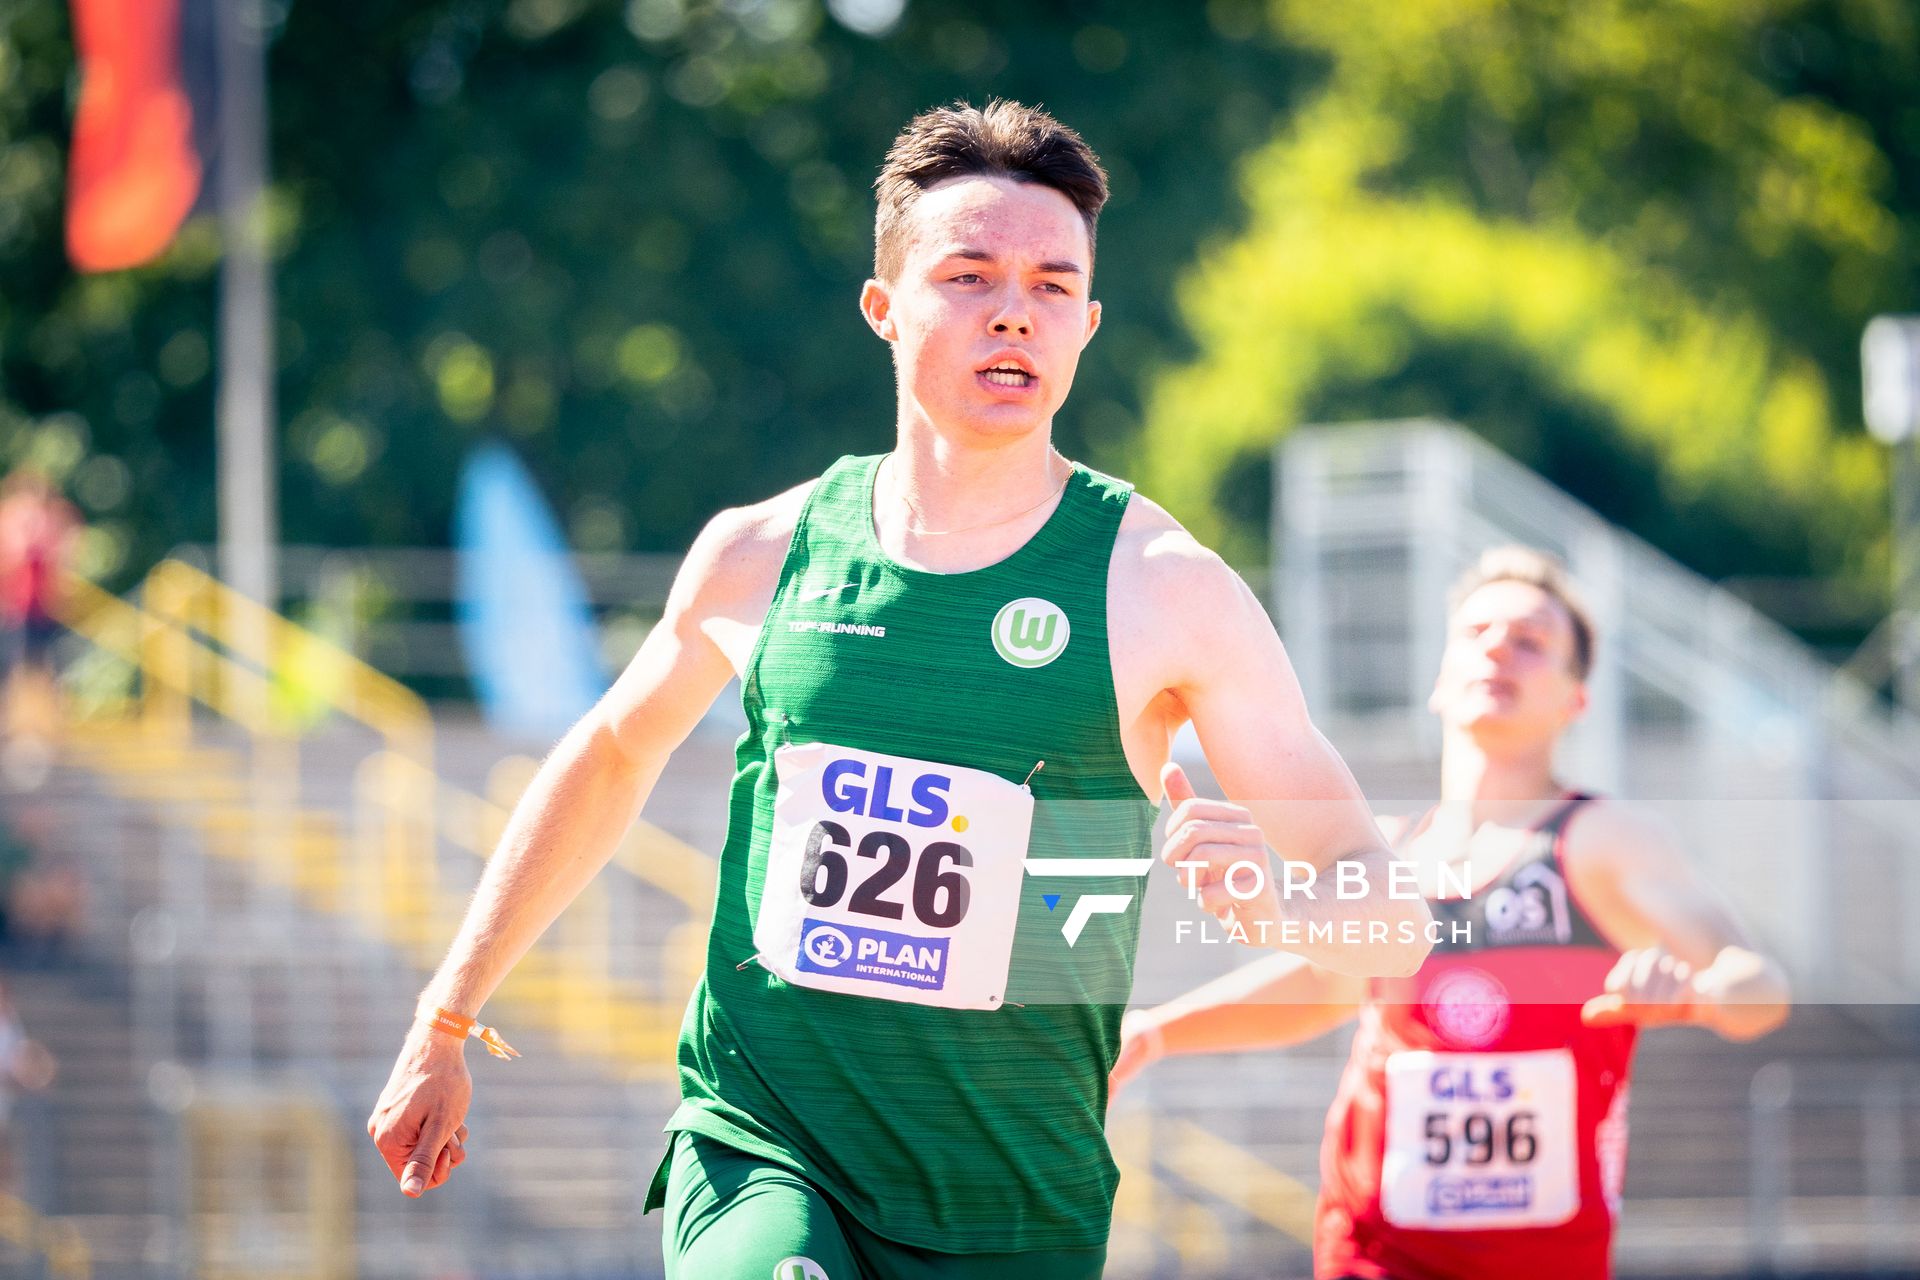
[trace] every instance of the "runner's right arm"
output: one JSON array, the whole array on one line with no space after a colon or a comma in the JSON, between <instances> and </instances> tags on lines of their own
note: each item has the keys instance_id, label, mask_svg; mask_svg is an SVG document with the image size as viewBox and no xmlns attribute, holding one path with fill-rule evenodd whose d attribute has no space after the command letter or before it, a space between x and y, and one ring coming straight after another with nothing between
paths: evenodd
<instances>
[{"instance_id":1,"label":"runner's right arm","mask_svg":"<svg viewBox=\"0 0 1920 1280\"><path fill-rule=\"evenodd\" d=\"M1224 1053L1284 1048L1310 1041L1354 1018L1367 995L1367 980L1320 968L1298 955L1279 953L1260 958L1157 1008L1130 1011L1124 1020L1121 1052L1111 1076L1111 1088L1116 1092L1135 1075L1162 1058L1190 1054Z\"/></svg>"},{"instance_id":2,"label":"runner's right arm","mask_svg":"<svg viewBox=\"0 0 1920 1280\"><path fill-rule=\"evenodd\" d=\"M732 675L730 631L755 628L764 612L786 543L780 540L768 574L765 506L722 512L701 532L683 564L662 617L608 693L554 748L514 810L448 956L422 1000L472 1017L539 935L607 862L653 789L671 753L686 738Z\"/></svg>"},{"instance_id":3,"label":"runner's right arm","mask_svg":"<svg viewBox=\"0 0 1920 1280\"><path fill-rule=\"evenodd\" d=\"M1693 867L1673 826L1652 813L1612 800L1588 805L1585 815L1568 830L1563 853L1571 884L1598 929L1624 953L1606 981L1605 993L1588 1002L1582 1017L1589 1025L1696 1023L1732 1040L1751 1040L1777 1029L1787 1018L1792 996L1784 969L1760 949L1720 893Z\"/></svg>"},{"instance_id":4,"label":"runner's right arm","mask_svg":"<svg viewBox=\"0 0 1920 1280\"><path fill-rule=\"evenodd\" d=\"M607 862L652 790L671 752L685 739L732 675L765 614L805 489L714 517L689 550L660 621L609 692L559 741L516 806L445 958L419 1001L473 1018L536 939ZM463 1119L472 1093L461 1042L415 1020L367 1129L409 1196L440 1185L462 1158Z\"/></svg>"}]
</instances>

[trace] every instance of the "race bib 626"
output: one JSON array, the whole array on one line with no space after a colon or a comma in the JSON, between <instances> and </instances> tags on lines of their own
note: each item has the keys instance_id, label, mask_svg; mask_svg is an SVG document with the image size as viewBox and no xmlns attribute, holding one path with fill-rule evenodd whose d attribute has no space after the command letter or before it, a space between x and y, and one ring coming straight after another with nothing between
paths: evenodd
<instances>
[{"instance_id":1,"label":"race bib 626","mask_svg":"<svg viewBox=\"0 0 1920 1280\"><path fill-rule=\"evenodd\" d=\"M774 755L778 785L766 874L754 935L759 961L790 983L816 989L949 1008L998 1008L1004 998L1034 804L1029 790L988 772L821 743L782 746Z\"/></svg>"}]
</instances>

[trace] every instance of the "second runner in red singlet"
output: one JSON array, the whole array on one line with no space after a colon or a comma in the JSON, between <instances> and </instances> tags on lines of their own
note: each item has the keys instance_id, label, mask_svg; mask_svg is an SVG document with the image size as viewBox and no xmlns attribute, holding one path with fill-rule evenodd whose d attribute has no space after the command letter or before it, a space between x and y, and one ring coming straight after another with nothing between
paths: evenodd
<instances>
[{"instance_id":1,"label":"second runner in red singlet","mask_svg":"<svg viewBox=\"0 0 1920 1280\"><path fill-rule=\"evenodd\" d=\"M1561 857L1562 835L1587 798L1575 793L1538 825L1505 869L1466 898L1428 900L1445 932L1423 968L1410 979L1375 979L1325 1131L1315 1244L1316 1276L1395 1280L1600 1280L1608 1274L1610 1239L1625 1165L1627 1084L1636 1028L1585 1026L1580 1017L1584 1002L1599 993L1619 954L1603 939L1570 888ZM1470 941L1450 941L1455 921L1470 926Z\"/></svg>"},{"instance_id":2,"label":"second runner in red singlet","mask_svg":"<svg viewBox=\"0 0 1920 1280\"><path fill-rule=\"evenodd\" d=\"M1738 1041L1765 1034L1787 1017L1787 980L1693 867L1676 833L1648 811L1569 793L1555 781L1558 742L1585 710L1595 642L1593 622L1556 561L1531 548L1491 549L1456 587L1431 707L1443 724L1439 809L1401 834L1400 850L1419 875L1439 929L1434 950L1413 977L1373 981L1283 955L1246 964L1165 1005L1127 1014L1113 1088L1163 1057L1302 1045L1356 1018L1360 1024L1326 1128L1313 1244L1319 1280L1605 1280L1624 1171L1628 1072L1637 1028L1689 1023Z\"/></svg>"}]
</instances>

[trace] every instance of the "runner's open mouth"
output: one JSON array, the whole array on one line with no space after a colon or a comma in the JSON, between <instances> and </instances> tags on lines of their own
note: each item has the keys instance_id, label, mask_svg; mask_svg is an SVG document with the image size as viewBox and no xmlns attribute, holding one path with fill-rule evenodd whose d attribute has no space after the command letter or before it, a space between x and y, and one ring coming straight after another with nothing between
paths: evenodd
<instances>
[{"instance_id":1,"label":"runner's open mouth","mask_svg":"<svg viewBox=\"0 0 1920 1280\"><path fill-rule=\"evenodd\" d=\"M1002 363L980 371L980 376L989 382L998 385L1012 387L1026 387L1038 381L1036 376L1015 365Z\"/></svg>"}]
</instances>

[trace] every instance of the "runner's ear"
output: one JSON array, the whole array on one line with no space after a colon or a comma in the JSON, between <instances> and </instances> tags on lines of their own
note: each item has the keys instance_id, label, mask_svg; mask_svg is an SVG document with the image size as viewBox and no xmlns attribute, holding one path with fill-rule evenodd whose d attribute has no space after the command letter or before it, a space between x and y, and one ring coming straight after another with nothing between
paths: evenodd
<instances>
[{"instance_id":1,"label":"runner's ear","mask_svg":"<svg viewBox=\"0 0 1920 1280\"><path fill-rule=\"evenodd\" d=\"M875 279L869 279L863 287L859 303L861 311L868 324L882 340L892 342L898 339L898 327L891 313L891 295L886 285Z\"/></svg>"}]
</instances>

